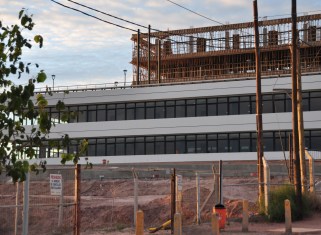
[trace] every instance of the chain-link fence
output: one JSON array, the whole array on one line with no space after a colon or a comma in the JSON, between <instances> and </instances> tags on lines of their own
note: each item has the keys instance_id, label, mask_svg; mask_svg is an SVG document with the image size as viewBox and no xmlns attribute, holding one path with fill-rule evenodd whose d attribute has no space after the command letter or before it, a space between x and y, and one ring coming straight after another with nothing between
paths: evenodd
<instances>
[{"instance_id":1,"label":"chain-link fence","mask_svg":"<svg viewBox=\"0 0 321 235\"><path fill-rule=\"evenodd\" d=\"M56 169L47 169L47 172L36 174L32 172L28 174L26 182L13 184L11 178L1 175L0 188L0 234L6 235L17 234L72 234L74 227L74 191L75 179L74 168L60 167ZM53 179L55 175L57 179Z\"/></svg>"},{"instance_id":2,"label":"chain-link fence","mask_svg":"<svg viewBox=\"0 0 321 235\"><path fill-rule=\"evenodd\" d=\"M173 191L175 192L176 204L174 204L176 211L181 211L183 227L199 223L206 223L210 222L214 206L219 203L224 204L227 210L227 220L240 220L242 216L242 200L248 200L249 217L258 212L257 200L258 196L258 185L256 169L256 164L232 163L224 162L222 168L223 175L221 187L220 186L218 164L214 166L175 166L176 184L174 191L172 182L174 170L172 167L152 167L142 166L133 168L122 166L118 167L106 165L95 165L93 169L81 168L80 192L79 196L80 204L80 234L94 234L107 233L112 234L119 230L130 227L132 232L135 225L135 211L140 210L144 211L144 223L146 229L159 227L171 219ZM38 234L77 234L76 219L77 212L75 191L76 180L74 167L59 167L57 168L48 168L46 172L36 175L31 172L29 183L29 194L26 190L26 183L13 184L8 177L1 175L0 182L0 235L23 234L23 230L27 229L29 235ZM270 163L271 188L290 183L285 164L281 162ZM321 179L316 174L316 180ZM315 167L320 167L319 162ZM28 218L27 223L24 218Z\"/></svg>"}]
</instances>

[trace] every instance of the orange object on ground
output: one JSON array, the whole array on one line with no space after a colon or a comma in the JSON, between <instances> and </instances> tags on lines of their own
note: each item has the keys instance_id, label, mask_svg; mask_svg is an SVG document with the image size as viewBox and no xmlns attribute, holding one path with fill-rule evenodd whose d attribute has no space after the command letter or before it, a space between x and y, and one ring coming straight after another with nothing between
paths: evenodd
<instances>
[{"instance_id":1,"label":"orange object on ground","mask_svg":"<svg viewBox=\"0 0 321 235\"><path fill-rule=\"evenodd\" d=\"M221 204L217 204L213 209L213 212L217 214L219 222L219 229L224 229L225 227L226 220L227 214L227 212L225 206Z\"/></svg>"}]
</instances>

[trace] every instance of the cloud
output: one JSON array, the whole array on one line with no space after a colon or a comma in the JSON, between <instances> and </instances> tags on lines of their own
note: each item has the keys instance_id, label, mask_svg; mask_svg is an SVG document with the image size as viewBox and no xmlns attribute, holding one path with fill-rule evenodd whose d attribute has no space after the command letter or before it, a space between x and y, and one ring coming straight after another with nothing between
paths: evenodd
<instances>
[{"instance_id":1,"label":"cloud","mask_svg":"<svg viewBox=\"0 0 321 235\"><path fill-rule=\"evenodd\" d=\"M126 30L101 22L79 13L62 7L48 0L0 0L0 18L6 24L18 23L18 13L22 7L27 8L29 13L34 14L35 28L31 33L25 32L31 39L36 33L44 36L44 48L40 49L35 46L23 56L26 61L37 62L47 73L49 77L45 84L51 85L51 74L56 74L56 85L93 83L123 81L123 68L128 70L127 77L129 81L132 74L131 67L132 43L130 39L133 32ZM177 29L215 25L215 23L185 10L165 0L152 0L148 1L138 0L107 1L103 0L74 0L108 13L146 26L150 25L154 28L162 30ZM231 0L173 0L177 3L208 17L223 23L229 22L234 23L253 20L252 1L248 0L235 1ZM259 10L259 16L282 14L288 14L290 10L289 2L272 0L258 0ZM106 20L137 30L139 27L75 5L65 0L56 0L64 4L84 11ZM321 9L321 2L313 0L298 0L298 12ZM148 29L140 28L143 33Z\"/></svg>"}]
</instances>

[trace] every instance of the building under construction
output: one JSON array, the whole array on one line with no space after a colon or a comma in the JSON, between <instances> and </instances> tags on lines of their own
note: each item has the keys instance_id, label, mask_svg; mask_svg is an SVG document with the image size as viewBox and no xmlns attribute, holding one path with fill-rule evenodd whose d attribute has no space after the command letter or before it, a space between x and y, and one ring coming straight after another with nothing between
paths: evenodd
<instances>
[{"instance_id":1,"label":"building under construction","mask_svg":"<svg viewBox=\"0 0 321 235\"><path fill-rule=\"evenodd\" d=\"M134 76L133 81L134 85L166 83L177 83L195 81L237 78L255 78L255 60L254 27L253 22L240 23L215 26L164 31L149 33L141 33L132 35L132 41L134 42L132 60ZM291 40L291 18L274 19L268 20L263 17L259 24L262 76L276 76L289 75L291 71L291 52L290 48ZM301 16L297 18L299 35L300 59L301 73L321 72L321 14Z\"/></svg>"}]
</instances>

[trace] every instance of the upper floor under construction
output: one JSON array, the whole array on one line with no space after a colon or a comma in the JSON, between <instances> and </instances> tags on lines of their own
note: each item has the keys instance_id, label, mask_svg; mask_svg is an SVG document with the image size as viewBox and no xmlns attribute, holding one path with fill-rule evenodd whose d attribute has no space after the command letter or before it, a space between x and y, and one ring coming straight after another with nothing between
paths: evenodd
<instances>
[{"instance_id":1,"label":"upper floor under construction","mask_svg":"<svg viewBox=\"0 0 321 235\"><path fill-rule=\"evenodd\" d=\"M133 47L132 57L133 71L133 85L161 84L181 83L194 81L247 78L255 77L255 55L254 26L253 22L240 23L215 26L143 33L132 35ZM291 18L271 19L262 18L259 22L259 39L262 76L288 76L291 72ZM299 42L299 61L301 73L310 73L321 72L321 14L298 16L297 23Z\"/></svg>"}]
</instances>

